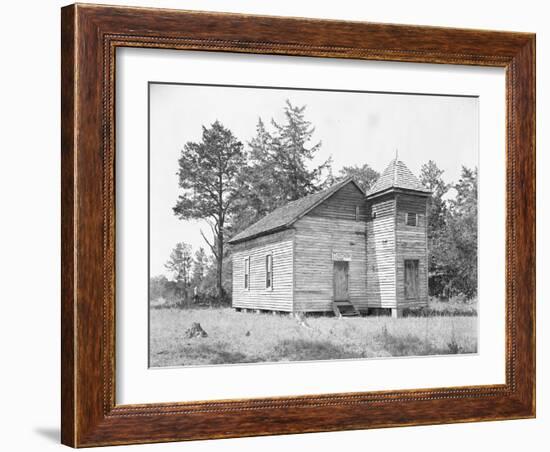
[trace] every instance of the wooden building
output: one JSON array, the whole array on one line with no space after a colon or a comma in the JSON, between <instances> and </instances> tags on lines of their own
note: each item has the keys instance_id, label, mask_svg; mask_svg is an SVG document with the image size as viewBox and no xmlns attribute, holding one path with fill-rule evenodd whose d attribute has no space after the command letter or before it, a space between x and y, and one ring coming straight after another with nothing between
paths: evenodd
<instances>
[{"instance_id":1,"label":"wooden building","mask_svg":"<svg viewBox=\"0 0 550 452\"><path fill-rule=\"evenodd\" d=\"M367 195L353 179L346 179L321 192L294 201L272 212L231 239L233 266L233 308L294 312L314 312L333 311L338 314L351 315L374 308L390 308L395 316L406 306L419 306L427 303L427 229L426 217L429 194L401 161L393 160Z\"/></svg>"},{"instance_id":2,"label":"wooden building","mask_svg":"<svg viewBox=\"0 0 550 452\"><path fill-rule=\"evenodd\" d=\"M392 314L398 316L403 308L425 306L428 301L428 272L427 211L430 191L426 190L402 161L394 159L367 194L366 199L369 216L367 222L367 296L369 308L392 308Z\"/></svg>"}]
</instances>

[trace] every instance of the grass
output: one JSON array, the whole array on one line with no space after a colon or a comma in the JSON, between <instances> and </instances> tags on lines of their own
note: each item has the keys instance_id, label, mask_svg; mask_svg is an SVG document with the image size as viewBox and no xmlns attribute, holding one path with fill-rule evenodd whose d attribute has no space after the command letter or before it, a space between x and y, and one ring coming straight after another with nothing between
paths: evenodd
<instances>
[{"instance_id":1,"label":"grass","mask_svg":"<svg viewBox=\"0 0 550 452\"><path fill-rule=\"evenodd\" d=\"M403 312L405 316L421 317L444 316L446 317L451 316L459 316L461 317L466 316L477 317L477 299L466 301L456 299L447 301L442 301L435 298L431 298L428 306L422 308L408 309Z\"/></svg>"},{"instance_id":2,"label":"grass","mask_svg":"<svg viewBox=\"0 0 550 452\"><path fill-rule=\"evenodd\" d=\"M236 312L229 308L203 309L186 309L169 308L150 310L150 363L152 367L293 361L435 355L440 354L473 353L477 352L477 317L470 315L458 315L411 316L397 319L374 316L342 319L326 316L306 317L306 327L293 317L286 314L257 314ZM209 337L185 338L185 330L198 321Z\"/></svg>"}]
</instances>

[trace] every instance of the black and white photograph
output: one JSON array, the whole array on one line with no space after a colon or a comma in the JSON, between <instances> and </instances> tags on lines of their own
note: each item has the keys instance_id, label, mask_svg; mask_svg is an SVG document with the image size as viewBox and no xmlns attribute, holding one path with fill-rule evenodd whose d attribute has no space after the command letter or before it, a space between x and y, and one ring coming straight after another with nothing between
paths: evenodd
<instances>
[{"instance_id":1,"label":"black and white photograph","mask_svg":"<svg viewBox=\"0 0 550 452\"><path fill-rule=\"evenodd\" d=\"M546 390L550 340L543 323L550 318L548 250L550 246L550 176L550 128L545 126L550 113L550 30L545 2L438 2L434 0L371 2L352 1L132 0L71 2L30 0L3 3L3 144L2 353L3 450L10 452L56 452L66 448L116 447L115 451L253 452L336 451L474 452L487 442L495 452L547 451L550 415L550 390Z\"/></svg>"},{"instance_id":2,"label":"black and white photograph","mask_svg":"<svg viewBox=\"0 0 550 452\"><path fill-rule=\"evenodd\" d=\"M478 101L477 96L308 89L283 87L231 86L150 82L149 91L149 367L190 366L462 354L476 354L478 347L477 257Z\"/></svg>"}]
</instances>

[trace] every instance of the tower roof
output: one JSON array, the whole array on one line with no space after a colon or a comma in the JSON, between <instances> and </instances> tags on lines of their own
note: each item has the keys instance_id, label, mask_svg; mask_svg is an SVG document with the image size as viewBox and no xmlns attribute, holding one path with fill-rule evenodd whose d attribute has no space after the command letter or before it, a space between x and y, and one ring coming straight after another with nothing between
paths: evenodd
<instances>
[{"instance_id":1,"label":"tower roof","mask_svg":"<svg viewBox=\"0 0 550 452\"><path fill-rule=\"evenodd\" d=\"M409 190L425 194L431 194L430 190L426 189L402 161L395 158L390 163L375 183L367 193L367 196L370 196L393 189Z\"/></svg>"}]
</instances>

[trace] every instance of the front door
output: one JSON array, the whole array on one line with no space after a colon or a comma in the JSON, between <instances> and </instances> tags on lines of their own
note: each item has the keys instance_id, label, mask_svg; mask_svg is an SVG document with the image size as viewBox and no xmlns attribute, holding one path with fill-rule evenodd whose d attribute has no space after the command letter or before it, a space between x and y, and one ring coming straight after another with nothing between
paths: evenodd
<instances>
[{"instance_id":1,"label":"front door","mask_svg":"<svg viewBox=\"0 0 550 452\"><path fill-rule=\"evenodd\" d=\"M335 261L334 264L334 301L349 301L348 280L349 262L345 261Z\"/></svg>"},{"instance_id":2,"label":"front door","mask_svg":"<svg viewBox=\"0 0 550 452\"><path fill-rule=\"evenodd\" d=\"M404 279L405 299L418 299L419 295L419 260L405 260L404 265L405 275Z\"/></svg>"}]
</instances>

